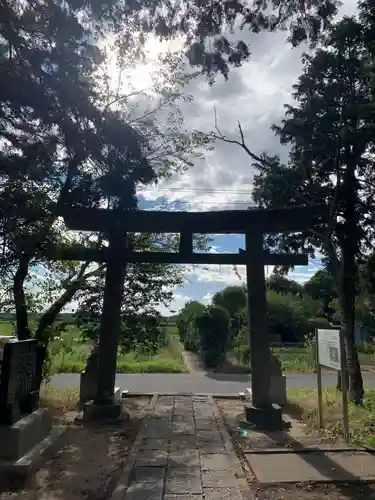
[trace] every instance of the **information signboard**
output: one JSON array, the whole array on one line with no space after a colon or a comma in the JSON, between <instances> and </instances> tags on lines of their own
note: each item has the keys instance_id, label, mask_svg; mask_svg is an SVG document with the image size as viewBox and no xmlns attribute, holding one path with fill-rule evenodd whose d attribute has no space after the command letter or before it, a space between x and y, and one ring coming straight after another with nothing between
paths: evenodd
<instances>
[{"instance_id":1,"label":"information signboard","mask_svg":"<svg viewBox=\"0 0 375 500\"><path fill-rule=\"evenodd\" d=\"M321 430L323 427L323 404L322 381L322 374L321 367L327 367L335 370L341 373L342 395L344 437L346 442L349 443L349 425L348 402L347 370L346 363L346 352L342 332L338 329L316 329L316 365L317 381L318 403L318 425Z\"/></svg>"},{"instance_id":2,"label":"information signboard","mask_svg":"<svg viewBox=\"0 0 375 500\"><path fill-rule=\"evenodd\" d=\"M341 357L340 330L318 329L317 334L318 347L319 365L330 368L338 371L342 370Z\"/></svg>"}]
</instances>

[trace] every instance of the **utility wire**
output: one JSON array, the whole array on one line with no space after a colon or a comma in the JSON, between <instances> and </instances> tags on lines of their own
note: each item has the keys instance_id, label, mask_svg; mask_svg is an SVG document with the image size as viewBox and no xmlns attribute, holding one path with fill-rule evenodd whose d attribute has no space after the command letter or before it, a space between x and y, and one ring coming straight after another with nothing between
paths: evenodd
<instances>
[{"instance_id":1,"label":"utility wire","mask_svg":"<svg viewBox=\"0 0 375 500\"><path fill-rule=\"evenodd\" d=\"M226 193L245 194L249 195L251 192L251 188L248 190L226 189L203 188L181 188L177 187L163 188L151 188L150 189L144 188L138 191L141 193L145 191L151 191L162 192L169 191L173 192L177 191L190 192L195 192L218 193Z\"/></svg>"}]
</instances>

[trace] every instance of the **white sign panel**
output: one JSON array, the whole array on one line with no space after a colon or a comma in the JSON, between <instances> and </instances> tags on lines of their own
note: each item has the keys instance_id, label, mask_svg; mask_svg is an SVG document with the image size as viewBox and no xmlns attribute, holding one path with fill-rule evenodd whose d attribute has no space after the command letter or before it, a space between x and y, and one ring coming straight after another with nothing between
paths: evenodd
<instances>
[{"instance_id":1,"label":"white sign panel","mask_svg":"<svg viewBox=\"0 0 375 500\"><path fill-rule=\"evenodd\" d=\"M340 372L341 368L341 360L340 337L340 330L318 329L318 346L319 364L323 366L331 368Z\"/></svg>"}]
</instances>

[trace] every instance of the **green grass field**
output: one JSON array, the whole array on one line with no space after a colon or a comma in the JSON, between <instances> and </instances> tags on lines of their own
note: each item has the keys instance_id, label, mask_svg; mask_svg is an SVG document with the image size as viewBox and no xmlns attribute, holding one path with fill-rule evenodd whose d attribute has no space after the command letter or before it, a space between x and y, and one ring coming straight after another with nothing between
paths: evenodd
<instances>
[{"instance_id":1,"label":"green grass field","mask_svg":"<svg viewBox=\"0 0 375 500\"><path fill-rule=\"evenodd\" d=\"M167 330L168 342L155 356L147 356L134 352L124 354L119 351L117 363L117 370L121 373L181 373L187 371L181 354L180 347L175 332L175 327L168 325L165 327ZM72 372L76 373L84 370L86 361L91 349L91 343L82 341L79 329L74 325L69 325L66 330L61 339L52 340L49 345L52 362L52 373L67 373ZM13 332L13 324L9 321L0 321L0 335L11 335Z\"/></svg>"},{"instance_id":2,"label":"green grass field","mask_svg":"<svg viewBox=\"0 0 375 500\"><path fill-rule=\"evenodd\" d=\"M117 364L118 372L125 373L181 373L186 371L180 348L177 327L173 324L165 325L168 341L167 347L162 348L155 356L143 356L138 353L132 352L126 354L119 352ZM61 340L51 340L50 345L50 350L52 357L52 373L75 372L82 371L91 348L90 343L82 341L80 332L75 325L70 324ZM273 347L272 352L279 358L284 372L309 372L315 369L314 357L311 348L305 347ZM375 346L368 344L363 344L358 347L360 361L362 366L375 366ZM12 321L0 320L0 335L11 335L14 330ZM244 371L249 371L248 367L240 362L235 365L228 364L225 368L228 373L240 368Z\"/></svg>"},{"instance_id":3,"label":"green grass field","mask_svg":"<svg viewBox=\"0 0 375 500\"><path fill-rule=\"evenodd\" d=\"M310 372L315 370L315 364L314 347L291 347L272 347L271 350L280 361L283 372ZM363 343L357 347L360 362L362 367L375 367L375 345L366 343ZM249 361L244 361L243 357L245 346L241 346L240 351L228 355L230 362L227 369L234 372L238 369L249 372Z\"/></svg>"},{"instance_id":4,"label":"green grass field","mask_svg":"<svg viewBox=\"0 0 375 500\"><path fill-rule=\"evenodd\" d=\"M13 331L13 326L12 322L3 320L0 320L0 336L3 335L12 335Z\"/></svg>"},{"instance_id":5,"label":"green grass field","mask_svg":"<svg viewBox=\"0 0 375 500\"><path fill-rule=\"evenodd\" d=\"M373 448L375 445L375 389L366 389L363 406L356 406L350 402L349 407L349 421L351 445L356 446L367 446ZM306 426L305 429L308 433L315 433L319 431L317 409L317 389L300 389L288 389L287 393L288 401L286 411L304 422ZM324 434L334 441L340 442L343 438L342 407L342 394L333 388L328 388L323 391L323 416Z\"/></svg>"},{"instance_id":6,"label":"green grass field","mask_svg":"<svg viewBox=\"0 0 375 500\"><path fill-rule=\"evenodd\" d=\"M284 371L310 371L315 369L315 363L312 349L305 347L283 347L281 348L273 348L272 350L279 359L282 365ZM358 346L358 353L361 366L375 366L375 346L369 346L367 343L362 345Z\"/></svg>"}]
</instances>

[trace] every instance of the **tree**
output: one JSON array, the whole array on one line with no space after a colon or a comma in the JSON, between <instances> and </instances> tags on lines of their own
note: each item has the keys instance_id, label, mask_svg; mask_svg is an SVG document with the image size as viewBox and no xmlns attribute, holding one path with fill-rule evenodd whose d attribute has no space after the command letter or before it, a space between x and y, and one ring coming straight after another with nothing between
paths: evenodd
<instances>
[{"instance_id":1,"label":"tree","mask_svg":"<svg viewBox=\"0 0 375 500\"><path fill-rule=\"evenodd\" d=\"M186 303L184 307L180 312L177 318L176 322L179 333L180 339L183 343L185 349L196 353L199 349L199 334L198 330L197 319L206 311L206 307L198 301L193 300Z\"/></svg>"},{"instance_id":2,"label":"tree","mask_svg":"<svg viewBox=\"0 0 375 500\"><path fill-rule=\"evenodd\" d=\"M247 302L246 295L246 289L242 286L230 286L215 294L212 299L212 304L216 306L220 306L228 311L230 317L232 318L241 310L246 306Z\"/></svg>"},{"instance_id":3,"label":"tree","mask_svg":"<svg viewBox=\"0 0 375 500\"><path fill-rule=\"evenodd\" d=\"M368 62L371 80L371 85L373 102L375 98L375 6L371 0L362 0L358 2L359 12L359 17L363 30L363 40L369 54L369 58Z\"/></svg>"},{"instance_id":4,"label":"tree","mask_svg":"<svg viewBox=\"0 0 375 500\"><path fill-rule=\"evenodd\" d=\"M130 33L124 38L123 29L117 43L125 52L130 45L137 45L137 40L145 40L151 34L161 39L182 38L190 64L194 67L199 67L212 84L216 73L220 73L227 79L231 67L238 66L250 56L250 50L245 42L232 35L235 28L242 30L247 29L253 33L281 30L289 31L289 41L295 46L307 40L314 46L320 35L327 27L337 12L338 0L313 0L308 3L270 0L253 1L237 0L203 2L199 0L187 1L183 0L173 6L167 3L160 7L160 2L146 2L139 0L126 4L124 12L118 14L118 19L131 18L128 28ZM130 40L133 33L136 42Z\"/></svg>"},{"instance_id":5,"label":"tree","mask_svg":"<svg viewBox=\"0 0 375 500\"><path fill-rule=\"evenodd\" d=\"M329 203L330 219L326 228L301 235L300 245L319 248L329 261L328 270L333 276L339 299L341 320L346 345L350 382L350 395L357 404L363 400L363 385L354 336L356 290L358 285L357 274L357 259L372 246L373 229L369 223L373 215L373 161L371 155L375 126L367 64L368 54L363 44L362 27L355 19L346 18L332 29L322 49L318 50L315 56L305 56L304 72L295 88L295 106L287 106L287 115L281 127L274 127L283 142L293 145L288 165L281 165L276 158L257 165L261 171L256 180L255 198L262 206L270 206Z\"/></svg>"},{"instance_id":6,"label":"tree","mask_svg":"<svg viewBox=\"0 0 375 500\"><path fill-rule=\"evenodd\" d=\"M149 91L125 91L121 86L111 87L105 68L104 52L99 49L94 38L87 37L89 29L81 16L84 7L89 28L95 19L104 26L110 14L101 10L95 1L81 5L71 2L68 11L59 2L40 3L3 2L0 7L2 36L0 46L2 89L0 93L0 134L2 142L0 176L0 222L1 246L0 267L12 282L19 338L28 338L31 334L28 322L27 292L25 286L30 269L40 264L59 275L58 282L53 285L55 290L54 299L39 323L36 334L40 341L61 310L79 290L88 289L87 282L95 276L102 276L105 266L94 266L90 263L49 263L46 257L50 244L68 246L75 242L97 247L106 243L105 235L78 236L76 242L67 233L57 218L62 204L72 203L84 206L97 206L106 202L109 207L120 203L127 208L136 209L135 189L139 183L148 183L190 166L193 158L199 155L199 146L205 146L206 139L197 133L187 134L176 102L182 97L181 87L195 75L185 75L181 55L169 55L164 58L163 75L155 76L155 87ZM138 238L141 247L150 246L150 240L142 241ZM176 245L170 240L164 239L163 245ZM158 237L154 236L154 245L159 245Z\"/></svg>"},{"instance_id":7,"label":"tree","mask_svg":"<svg viewBox=\"0 0 375 500\"><path fill-rule=\"evenodd\" d=\"M6 0L0 6L0 16L5 31L12 36L12 51L17 51L21 44L16 35L22 25L20 18L26 19L31 16L30 24L39 28L41 22L47 22L58 32L68 34L70 47L85 44L89 45L88 40L96 41L113 40L112 50L116 49L121 63L145 59L145 44L151 37L163 40L179 40L185 47L185 51L191 65L199 68L212 82L215 74L219 72L227 78L230 67L238 66L251 55L246 43L233 34L234 29L242 30L247 29L253 33L281 30L289 32L289 41L295 46L304 41L309 41L312 45L316 44L320 36L327 28L337 12L339 0L313 0L308 3L302 2L291 3L286 0L266 0L249 2L244 0L213 1L204 3L200 0L184 0L175 5L153 1L138 0L131 2L123 2L112 0L104 3L97 0L68 0L63 4L57 0L53 0L47 4L39 0L33 2L17 0L13 2Z\"/></svg>"},{"instance_id":8,"label":"tree","mask_svg":"<svg viewBox=\"0 0 375 500\"><path fill-rule=\"evenodd\" d=\"M337 298L337 293L336 288L335 281L332 275L326 270L320 270L315 273L315 275L303 285L304 292L314 299L320 301L325 316L330 319L334 311L331 306L332 301Z\"/></svg>"},{"instance_id":9,"label":"tree","mask_svg":"<svg viewBox=\"0 0 375 500\"><path fill-rule=\"evenodd\" d=\"M301 285L294 281L286 278L283 276L273 273L267 281L268 289L280 294L287 294L289 293L295 295L301 295L303 290Z\"/></svg>"},{"instance_id":10,"label":"tree","mask_svg":"<svg viewBox=\"0 0 375 500\"><path fill-rule=\"evenodd\" d=\"M303 55L304 66L303 73L294 87L295 104L286 106L286 116L281 125L272 127L283 143L292 146L288 164L282 164L277 156L255 155L247 144L239 123L240 140L232 140L224 137L217 128L213 136L227 142L237 144L248 153L259 173L254 179L253 199L261 208L324 204L329 204L329 223L317 229L286 236L267 236L266 243L269 247L278 250L302 250L313 256L316 248L327 258L329 271L333 277L339 298L342 327L345 339L350 380L350 393L353 400L360 404L363 396L363 383L354 338L354 311L357 282L357 260L367 249L372 247L373 231L370 222L373 217L373 162L372 155L375 118L373 110L371 91L369 84L368 53L363 43L362 26L355 19L345 18L331 29L325 38L321 48L313 55Z\"/></svg>"},{"instance_id":11,"label":"tree","mask_svg":"<svg viewBox=\"0 0 375 500\"><path fill-rule=\"evenodd\" d=\"M269 321L269 327L270 333L281 337L282 342L303 342L312 329L309 320L316 315L319 305L316 301L308 300L304 297L300 297L291 293L278 293L271 290L267 293L267 297Z\"/></svg>"},{"instance_id":12,"label":"tree","mask_svg":"<svg viewBox=\"0 0 375 500\"><path fill-rule=\"evenodd\" d=\"M214 295L212 299L212 305L221 307L227 311L230 319L230 335L232 343L240 333L244 322L243 311L247 306L247 294L244 286L229 286Z\"/></svg>"},{"instance_id":13,"label":"tree","mask_svg":"<svg viewBox=\"0 0 375 500\"><path fill-rule=\"evenodd\" d=\"M24 286L32 259L39 259L47 242L63 238L62 228L56 224L59 210L67 201L79 200L83 205L97 204L106 193L105 181L110 170L116 169L119 184L127 184L130 178L136 182L153 180L154 174L145 160L140 134L110 111L101 111L98 105L100 97L95 84L94 75L103 57L97 47L87 41L83 24L79 24L75 15L57 4L38 3L30 5L17 2L10 4L2 2L1 7L1 37L0 48L2 89L0 95L1 170L0 175L1 199L2 267L13 270L13 293L16 312L17 331L20 338L30 337Z\"/></svg>"},{"instance_id":14,"label":"tree","mask_svg":"<svg viewBox=\"0 0 375 500\"><path fill-rule=\"evenodd\" d=\"M221 367L224 361L227 350L230 344L229 321L229 314L224 308L217 306L208 306L204 312L197 318L197 325L199 333L199 338L200 356L206 368L216 368Z\"/></svg>"}]
</instances>

